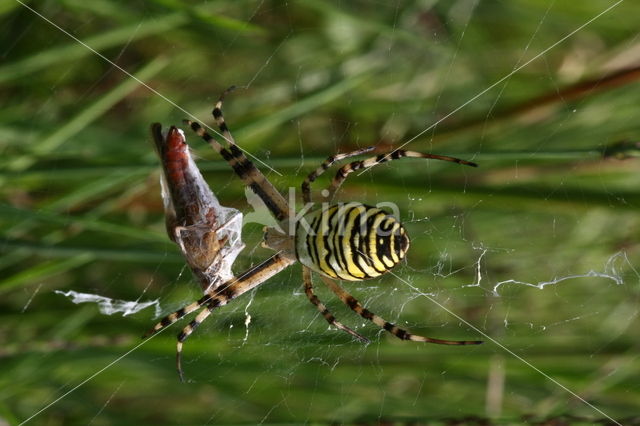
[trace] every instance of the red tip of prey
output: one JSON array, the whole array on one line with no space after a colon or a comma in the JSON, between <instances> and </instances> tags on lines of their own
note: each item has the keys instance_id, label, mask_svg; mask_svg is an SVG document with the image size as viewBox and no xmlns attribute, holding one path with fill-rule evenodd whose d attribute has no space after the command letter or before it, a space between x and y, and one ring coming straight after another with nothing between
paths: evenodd
<instances>
[{"instance_id":1,"label":"red tip of prey","mask_svg":"<svg viewBox=\"0 0 640 426\"><path fill-rule=\"evenodd\" d=\"M167 150L180 151L186 151L187 147L186 141L183 133L175 126L171 126L168 131L165 141Z\"/></svg>"}]
</instances>

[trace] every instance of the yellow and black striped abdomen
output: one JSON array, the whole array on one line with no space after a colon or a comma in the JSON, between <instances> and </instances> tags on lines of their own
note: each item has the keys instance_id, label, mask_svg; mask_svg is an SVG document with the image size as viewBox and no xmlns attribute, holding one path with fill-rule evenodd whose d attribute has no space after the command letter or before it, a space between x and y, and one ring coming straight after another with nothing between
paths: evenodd
<instances>
[{"instance_id":1,"label":"yellow and black striped abdomen","mask_svg":"<svg viewBox=\"0 0 640 426\"><path fill-rule=\"evenodd\" d=\"M303 216L296 224L295 246L297 259L304 265L315 271L332 278L354 281L378 277L398 264L404 257L409 246L409 239L403 226L397 219L380 209L355 202L344 204L337 204L313 211Z\"/></svg>"}]
</instances>

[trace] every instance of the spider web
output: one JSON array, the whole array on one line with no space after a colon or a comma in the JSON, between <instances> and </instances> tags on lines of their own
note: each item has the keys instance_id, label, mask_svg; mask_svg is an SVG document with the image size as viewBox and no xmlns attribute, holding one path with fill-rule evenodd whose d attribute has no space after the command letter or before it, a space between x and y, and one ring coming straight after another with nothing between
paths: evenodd
<instances>
[{"instance_id":1,"label":"spider web","mask_svg":"<svg viewBox=\"0 0 640 426\"><path fill-rule=\"evenodd\" d=\"M637 171L637 68L640 61L639 35L631 19L640 9L629 1L598 1L582 5L546 0L377 3L369 0L358 2L227 3L157 4L147 10L112 3L18 6L8 16L8 28L21 28L6 46L5 58L23 48L35 53L0 66L0 80L14 81L13 92L29 94L3 131L14 142L18 128L33 148L7 143L5 182L18 181L24 188L7 192L4 289L15 289L6 303L20 314L8 319L7 369L0 418L10 423L62 420L73 423L230 423L506 420L564 418L571 422L608 420L622 425L637 422L638 269ZM347 308L315 279L318 294L340 321L372 340L367 346L328 326L306 298L297 264L217 312L184 345L184 368L190 383L180 387L174 371L174 335L188 322L182 321L149 341L136 340L159 316L141 308L159 304L166 314L200 297L199 287L164 233L156 158L144 132L152 120L176 126L185 115L207 124L210 107L222 90L235 83L240 88L228 98L224 115L236 139L276 187L299 198L299 182L328 155L374 144L454 156L478 162L478 171L445 162L394 161L346 179L337 200L393 205L412 239L407 261L383 278L345 286L366 308L415 333L445 339L486 340L482 347L445 347L397 341ZM245 212L242 238L247 246L231 268L236 274L270 256L259 244L270 217L222 161L186 132L207 182L222 204ZM65 54L92 64L83 80L73 66L67 69L50 62L70 36L76 37ZM20 89L25 80L10 73L38 71L38 62L48 64L38 75L55 95ZM36 102L43 122L32 130L15 119ZM85 111L61 113L67 89ZM52 291L105 307L72 304ZM317 200L332 172L313 185ZM46 178L57 171L74 183ZM126 311L127 318L104 315ZM83 21L99 26L90 32Z\"/></svg>"}]
</instances>

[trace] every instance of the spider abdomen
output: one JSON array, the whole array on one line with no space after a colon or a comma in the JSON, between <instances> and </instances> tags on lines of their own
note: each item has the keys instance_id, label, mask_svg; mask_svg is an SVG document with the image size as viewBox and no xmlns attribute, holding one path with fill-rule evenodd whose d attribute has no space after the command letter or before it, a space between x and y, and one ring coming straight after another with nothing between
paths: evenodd
<instances>
[{"instance_id":1,"label":"spider abdomen","mask_svg":"<svg viewBox=\"0 0 640 426\"><path fill-rule=\"evenodd\" d=\"M404 257L409 246L409 239L403 226L395 217L378 208L354 202L344 204L334 204L311 212L303 216L296 224L295 247L297 259L304 265L317 272L332 278L355 281L378 277L396 266Z\"/></svg>"}]
</instances>

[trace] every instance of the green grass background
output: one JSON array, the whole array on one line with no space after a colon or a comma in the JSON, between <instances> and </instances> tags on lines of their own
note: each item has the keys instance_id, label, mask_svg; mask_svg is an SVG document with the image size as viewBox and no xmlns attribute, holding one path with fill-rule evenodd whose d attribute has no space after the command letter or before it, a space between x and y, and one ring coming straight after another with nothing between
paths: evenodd
<instances>
[{"instance_id":1,"label":"green grass background","mask_svg":"<svg viewBox=\"0 0 640 426\"><path fill-rule=\"evenodd\" d=\"M30 424L157 424L445 422L452 419L487 419L504 424L563 417L570 423L590 424L607 416L626 424L636 423L640 407L639 322L639 189L640 87L633 72L619 84L566 96L565 87L640 65L639 2L623 2L481 96L474 97L606 9L615 1L570 2L546 0L484 1L177 1L68 0L27 2L31 7L163 95L155 94L14 0L0 0L0 153L0 424L18 424L60 397ZM478 170L442 162L397 161L348 180L339 199L397 203L413 241L407 262L384 279L347 285L349 290L375 312L415 332L439 338L486 340L481 347L446 347L397 341L353 314L318 283L318 293L341 320L373 340L367 347L328 327L303 294L297 265L219 311L185 344L184 365L190 383L180 384L174 368L175 335L184 322L148 341L117 362L156 320L151 308L129 317L102 315L94 304L74 304L53 290L72 290L124 300L159 300L165 314L199 297L199 290L178 251L165 235L156 156L148 133L149 123L178 124L185 115L176 104L206 123L217 95L233 84L241 87L229 97L224 114L240 145L276 171L262 168L281 190L295 186L328 155L374 144L398 146L429 128L407 148L457 156L480 163ZM187 133L208 183L223 203L249 213L241 183L203 142ZM238 272L270 255L259 246L262 226L250 223L243 229L247 247L233 269ZM437 305L442 305L495 340L490 341ZM541 371L602 411L598 412L544 376ZM533 107L526 102L547 94L552 101ZM623 142L623 150L605 159L602 152ZM76 391L61 396L99 371Z\"/></svg>"}]
</instances>

